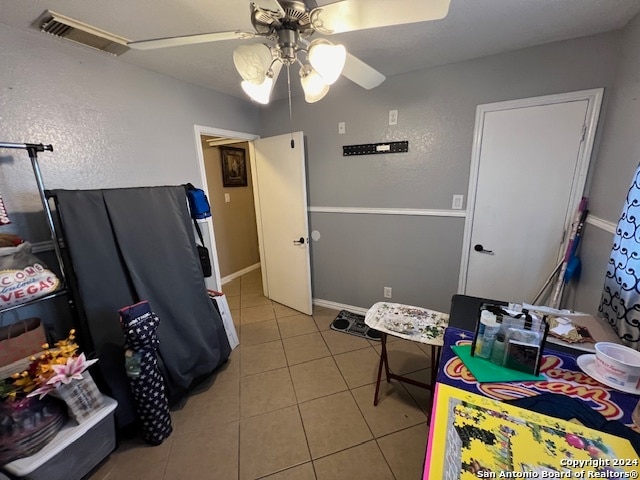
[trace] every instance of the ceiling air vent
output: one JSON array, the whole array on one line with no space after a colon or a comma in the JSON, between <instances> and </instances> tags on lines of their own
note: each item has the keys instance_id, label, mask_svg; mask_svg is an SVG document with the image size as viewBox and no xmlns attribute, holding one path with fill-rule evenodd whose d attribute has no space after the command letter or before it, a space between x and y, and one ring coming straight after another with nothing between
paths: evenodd
<instances>
[{"instance_id":1,"label":"ceiling air vent","mask_svg":"<svg viewBox=\"0 0 640 480\"><path fill-rule=\"evenodd\" d=\"M34 22L34 26L43 32L62 38L117 56L122 54L129 50L127 43L130 41L126 39L60 14L50 11L46 11Z\"/></svg>"}]
</instances>

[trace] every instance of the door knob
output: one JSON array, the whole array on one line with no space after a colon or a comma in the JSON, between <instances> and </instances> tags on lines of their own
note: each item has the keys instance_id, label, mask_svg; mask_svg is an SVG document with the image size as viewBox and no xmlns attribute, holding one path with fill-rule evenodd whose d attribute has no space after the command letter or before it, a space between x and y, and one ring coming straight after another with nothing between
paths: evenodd
<instances>
[{"instance_id":1,"label":"door knob","mask_svg":"<svg viewBox=\"0 0 640 480\"><path fill-rule=\"evenodd\" d=\"M493 251L484 249L483 245L479 244L477 244L474 246L474 250L478 252L487 254L492 255L495 253Z\"/></svg>"},{"instance_id":2,"label":"door knob","mask_svg":"<svg viewBox=\"0 0 640 480\"><path fill-rule=\"evenodd\" d=\"M295 240L293 241L294 245L300 245L305 243L305 241L304 237L300 237L299 240Z\"/></svg>"}]
</instances>

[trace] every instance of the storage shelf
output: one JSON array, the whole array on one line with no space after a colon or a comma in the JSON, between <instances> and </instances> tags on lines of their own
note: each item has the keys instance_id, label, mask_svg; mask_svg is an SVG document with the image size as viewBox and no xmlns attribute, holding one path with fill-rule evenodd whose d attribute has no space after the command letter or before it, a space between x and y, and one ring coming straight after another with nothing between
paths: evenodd
<instances>
[{"instance_id":1,"label":"storage shelf","mask_svg":"<svg viewBox=\"0 0 640 480\"><path fill-rule=\"evenodd\" d=\"M68 293L68 289L64 288L53 293L33 300L8 307L0 309L0 314L16 309L25 307L36 304L43 301L51 299L57 297L65 295Z\"/></svg>"},{"instance_id":2,"label":"storage shelf","mask_svg":"<svg viewBox=\"0 0 640 480\"><path fill-rule=\"evenodd\" d=\"M69 445L80 438L92 428L114 411L117 405L116 400L103 395L104 405L95 411L92 416L79 424L74 420L69 420L49 443L33 455L15 460L3 466L2 469L9 473L20 477L24 477L45 464L59 454Z\"/></svg>"}]
</instances>

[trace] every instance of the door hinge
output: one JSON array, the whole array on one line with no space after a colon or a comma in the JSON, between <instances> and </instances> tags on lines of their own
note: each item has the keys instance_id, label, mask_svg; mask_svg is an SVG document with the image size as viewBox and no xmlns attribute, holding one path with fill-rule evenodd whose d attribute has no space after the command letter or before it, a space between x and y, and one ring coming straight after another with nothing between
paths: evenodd
<instances>
[{"instance_id":1,"label":"door hinge","mask_svg":"<svg viewBox=\"0 0 640 480\"><path fill-rule=\"evenodd\" d=\"M583 125L582 129L582 133L581 142L584 141L586 134L587 130L587 126L585 125Z\"/></svg>"}]
</instances>

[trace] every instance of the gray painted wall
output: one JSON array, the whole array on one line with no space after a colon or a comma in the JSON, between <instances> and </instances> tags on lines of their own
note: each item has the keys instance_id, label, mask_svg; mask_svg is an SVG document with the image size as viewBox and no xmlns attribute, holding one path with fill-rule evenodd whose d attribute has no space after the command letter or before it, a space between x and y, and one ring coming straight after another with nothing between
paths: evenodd
<instances>
[{"instance_id":1,"label":"gray painted wall","mask_svg":"<svg viewBox=\"0 0 640 480\"><path fill-rule=\"evenodd\" d=\"M486 103L601 87L612 87L621 40L619 31L601 35L556 43L391 77L375 90L365 91L343 78L321 102L309 105L301 97L293 98L293 128L306 134L310 206L411 208L426 209L450 209L453 194L467 194L476 105ZM451 295L457 292L464 219L458 218L351 215L335 213L310 213L310 225L321 233L320 241L312 242L313 297L366 308L382 299L383 286L393 287L393 301L414 304L448 312ZM342 145L383 142L408 139L410 152L406 154L342 157ZM278 101L261 111L262 136L286 133L289 124L287 101ZM387 126L389 109L399 109L398 126ZM346 135L337 135L338 121L346 121Z\"/></svg>"},{"instance_id":2,"label":"gray painted wall","mask_svg":"<svg viewBox=\"0 0 640 480\"><path fill-rule=\"evenodd\" d=\"M249 102L224 95L124 63L113 57L36 32L26 32L0 24L0 141L19 143L53 143L54 153L42 153L40 161L46 188L82 189L192 183L200 184L194 124L250 133L259 133L259 118L257 108ZM28 158L26 152L0 149L0 189L13 223L2 230L14 232L33 242L48 240L48 235Z\"/></svg>"},{"instance_id":3,"label":"gray painted wall","mask_svg":"<svg viewBox=\"0 0 640 480\"><path fill-rule=\"evenodd\" d=\"M640 16L636 16L622 31L620 59L614 83L609 91L609 105L604 119L600 147L593 168L593 177L589 198L590 214L617 225L625 198L640 158L640 140L638 136L638 127L640 123ZM582 258L587 261L587 269L582 274L575 300L575 308L595 313L600 300L607 264L612 246L613 235L588 225L586 230L582 247Z\"/></svg>"}]
</instances>

